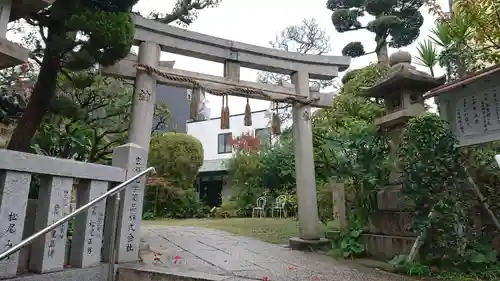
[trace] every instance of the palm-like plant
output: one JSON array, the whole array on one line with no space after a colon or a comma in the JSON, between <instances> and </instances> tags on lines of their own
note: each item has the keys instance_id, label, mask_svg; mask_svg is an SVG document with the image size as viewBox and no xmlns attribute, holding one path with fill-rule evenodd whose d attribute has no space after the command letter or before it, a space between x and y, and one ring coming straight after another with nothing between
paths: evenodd
<instances>
[{"instance_id":1,"label":"palm-like plant","mask_svg":"<svg viewBox=\"0 0 500 281\"><path fill-rule=\"evenodd\" d=\"M438 64L439 60L439 52L436 46L431 39L427 39L422 42L419 42L417 47L418 55L416 58L417 60L417 64L428 68L430 72L430 73L434 78L434 67Z\"/></svg>"},{"instance_id":2,"label":"palm-like plant","mask_svg":"<svg viewBox=\"0 0 500 281\"><path fill-rule=\"evenodd\" d=\"M438 46L441 50L438 57L439 65L446 67L448 76L449 77L455 72L460 76L464 75L467 70L466 64L469 59L471 51L469 44L471 40L472 29L470 27L470 15L455 14L450 19L443 19L437 23L435 28L431 30L432 36L430 36L430 40Z\"/></svg>"}]
</instances>

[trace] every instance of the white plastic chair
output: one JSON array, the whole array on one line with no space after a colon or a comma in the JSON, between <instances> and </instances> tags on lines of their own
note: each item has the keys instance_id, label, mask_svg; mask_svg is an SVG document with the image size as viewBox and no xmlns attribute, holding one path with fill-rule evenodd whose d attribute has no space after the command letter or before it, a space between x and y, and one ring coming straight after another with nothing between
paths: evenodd
<instances>
[{"instance_id":1,"label":"white plastic chair","mask_svg":"<svg viewBox=\"0 0 500 281\"><path fill-rule=\"evenodd\" d=\"M284 211L284 206L286 202L286 197L285 195L281 195L276 198L275 203L272 209L271 214L273 218L274 216L274 212L276 211L279 217L279 218L284 217L286 217L286 213Z\"/></svg>"},{"instance_id":2,"label":"white plastic chair","mask_svg":"<svg viewBox=\"0 0 500 281\"><path fill-rule=\"evenodd\" d=\"M259 197L256 202L256 206L252 209L252 218L257 217L255 216L261 217L259 218L265 217L265 209L266 201L267 201L266 197Z\"/></svg>"}]
</instances>

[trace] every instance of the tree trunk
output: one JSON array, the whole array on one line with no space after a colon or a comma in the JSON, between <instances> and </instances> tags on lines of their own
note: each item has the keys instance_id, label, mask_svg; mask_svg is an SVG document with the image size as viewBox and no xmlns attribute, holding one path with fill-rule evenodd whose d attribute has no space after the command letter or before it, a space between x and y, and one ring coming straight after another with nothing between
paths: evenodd
<instances>
[{"instance_id":1,"label":"tree trunk","mask_svg":"<svg viewBox=\"0 0 500 281\"><path fill-rule=\"evenodd\" d=\"M60 69L59 63L60 63L59 53L50 46L53 38L54 37L49 34L47 45L37 81L35 85L26 108L11 137L7 149L24 152L28 152L30 149L31 140L36 132L50 106L52 98L55 95L57 79Z\"/></svg>"},{"instance_id":2,"label":"tree trunk","mask_svg":"<svg viewBox=\"0 0 500 281\"><path fill-rule=\"evenodd\" d=\"M382 37L376 34L375 39L376 45L375 52L377 56L378 63L381 64L385 65L389 65L389 61L387 43L386 38L388 37Z\"/></svg>"}]
</instances>

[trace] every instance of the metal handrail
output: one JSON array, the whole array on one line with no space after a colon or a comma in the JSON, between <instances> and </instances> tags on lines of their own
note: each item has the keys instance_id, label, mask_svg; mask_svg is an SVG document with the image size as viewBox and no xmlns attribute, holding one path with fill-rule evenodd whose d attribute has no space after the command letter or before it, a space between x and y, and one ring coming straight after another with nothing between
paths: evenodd
<instances>
[{"instance_id":1,"label":"metal handrail","mask_svg":"<svg viewBox=\"0 0 500 281\"><path fill-rule=\"evenodd\" d=\"M105 199L111 196L115 195L115 203L111 226L111 234L109 248L109 255L108 260L109 266L108 281L112 281L114 278L114 269L116 233L118 209L120 198L119 192L121 191L131 183L151 172L155 173L155 167L150 167L148 168L120 184L98 197L92 200L76 210L41 230L0 254L0 261L4 260L12 254L18 251L23 247L28 245L38 238L44 235L83 212Z\"/></svg>"}]
</instances>

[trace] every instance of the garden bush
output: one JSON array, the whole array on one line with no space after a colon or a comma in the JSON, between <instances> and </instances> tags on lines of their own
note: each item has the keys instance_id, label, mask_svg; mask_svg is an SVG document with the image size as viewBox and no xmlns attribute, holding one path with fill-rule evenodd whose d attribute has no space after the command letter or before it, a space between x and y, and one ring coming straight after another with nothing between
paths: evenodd
<instances>
[{"instance_id":1,"label":"garden bush","mask_svg":"<svg viewBox=\"0 0 500 281\"><path fill-rule=\"evenodd\" d=\"M171 185L184 189L192 188L200 167L202 166L204 153L202 145L200 141L194 137L185 133L181 133L169 132L170 133L156 134L151 138L149 157L149 166L155 167L158 175L168 180Z\"/></svg>"},{"instance_id":2,"label":"garden bush","mask_svg":"<svg viewBox=\"0 0 500 281\"><path fill-rule=\"evenodd\" d=\"M193 189L183 189L172 185L167 180L160 178L150 178L146 187L144 213L144 219L163 218L175 218L179 219L190 218L197 218L206 217L209 212L209 207L199 200L199 194Z\"/></svg>"},{"instance_id":3,"label":"garden bush","mask_svg":"<svg viewBox=\"0 0 500 281\"><path fill-rule=\"evenodd\" d=\"M207 212L206 207L200 202L198 193L193 188L196 177L199 169L203 163L203 148L201 142L192 136L185 133L181 133L169 132L170 133L156 134L152 136L148 161L149 165L155 167L158 176L149 180L146 189L144 213L145 218L163 217L176 218L189 218L205 216Z\"/></svg>"}]
</instances>

